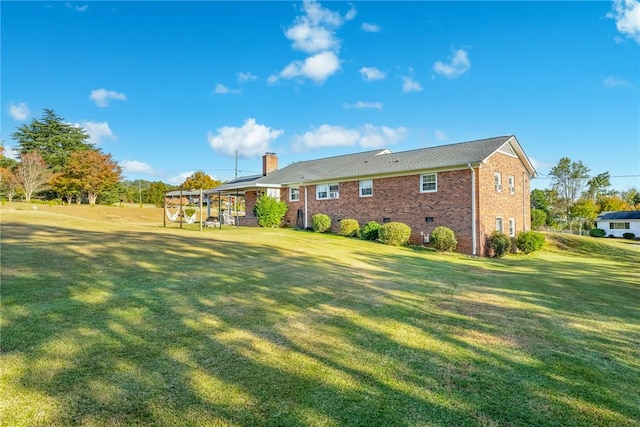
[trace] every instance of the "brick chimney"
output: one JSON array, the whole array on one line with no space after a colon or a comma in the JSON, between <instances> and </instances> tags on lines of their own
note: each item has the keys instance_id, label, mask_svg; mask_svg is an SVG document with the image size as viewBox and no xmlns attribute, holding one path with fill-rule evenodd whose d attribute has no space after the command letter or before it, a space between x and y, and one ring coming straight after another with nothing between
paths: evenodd
<instances>
[{"instance_id":1,"label":"brick chimney","mask_svg":"<svg viewBox=\"0 0 640 427\"><path fill-rule=\"evenodd\" d=\"M263 177L278 169L278 158L276 154L267 152L263 156Z\"/></svg>"}]
</instances>

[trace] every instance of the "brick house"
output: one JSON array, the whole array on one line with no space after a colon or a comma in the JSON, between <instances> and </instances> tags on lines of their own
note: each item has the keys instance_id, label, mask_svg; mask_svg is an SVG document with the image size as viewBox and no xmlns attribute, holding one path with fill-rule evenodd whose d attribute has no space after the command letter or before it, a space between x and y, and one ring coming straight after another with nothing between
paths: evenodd
<instances>
[{"instance_id":1,"label":"brick house","mask_svg":"<svg viewBox=\"0 0 640 427\"><path fill-rule=\"evenodd\" d=\"M372 220L382 223L396 221L409 225L412 230L411 243L422 243L436 226L447 226L455 232L459 252L480 256L487 255L487 238L496 228L511 236L530 228L530 179L536 176L536 172L514 135L393 153L388 148L295 163L278 170L276 154L266 153L263 157L263 173L230 181L210 191L222 194L237 194L245 197L246 216L240 219L240 225L256 226L258 221L252 214L258 194L265 192L286 202L289 207L283 223L287 226L309 227L313 214L322 213L331 216L334 232L338 229L340 220L350 218L358 220L361 225Z\"/></svg>"}]
</instances>

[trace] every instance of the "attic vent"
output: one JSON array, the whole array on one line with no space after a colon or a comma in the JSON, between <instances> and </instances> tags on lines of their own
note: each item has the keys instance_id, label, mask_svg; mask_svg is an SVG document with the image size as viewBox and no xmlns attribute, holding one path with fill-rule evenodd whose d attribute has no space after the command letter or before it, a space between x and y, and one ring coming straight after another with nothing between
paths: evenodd
<instances>
[{"instance_id":1,"label":"attic vent","mask_svg":"<svg viewBox=\"0 0 640 427\"><path fill-rule=\"evenodd\" d=\"M381 151L376 154L376 156L388 154L392 153L391 152L389 149L385 149Z\"/></svg>"},{"instance_id":2,"label":"attic vent","mask_svg":"<svg viewBox=\"0 0 640 427\"><path fill-rule=\"evenodd\" d=\"M510 143L505 143L503 146L498 149L498 151L502 153L510 156L517 157L517 156Z\"/></svg>"}]
</instances>

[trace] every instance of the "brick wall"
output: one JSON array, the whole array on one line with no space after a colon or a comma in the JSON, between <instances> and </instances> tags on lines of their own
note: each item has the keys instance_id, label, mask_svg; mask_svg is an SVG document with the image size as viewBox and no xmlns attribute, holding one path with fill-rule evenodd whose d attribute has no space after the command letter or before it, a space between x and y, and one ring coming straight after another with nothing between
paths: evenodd
<instances>
[{"instance_id":1,"label":"brick wall","mask_svg":"<svg viewBox=\"0 0 640 427\"><path fill-rule=\"evenodd\" d=\"M479 236L478 247L479 255L489 255L487 245L487 238L496 228L496 218L503 217L503 232L509 235L509 218L515 218L515 233L530 230L530 181L526 170L519 159L500 153L496 151L480 169L478 200L480 208L478 217L479 225ZM500 172L502 179L502 191L496 191L494 185L494 172ZM515 191L510 195L508 180L509 175L514 176L515 186Z\"/></svg>"}]
</instances>

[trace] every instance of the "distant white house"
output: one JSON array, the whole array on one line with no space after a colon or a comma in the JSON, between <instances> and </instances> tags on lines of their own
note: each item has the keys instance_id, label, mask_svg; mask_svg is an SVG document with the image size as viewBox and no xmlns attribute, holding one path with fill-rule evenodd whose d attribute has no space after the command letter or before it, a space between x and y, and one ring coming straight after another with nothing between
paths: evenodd
<instances>
[{"instance_id":1,"label":"distant white house","mask_svg":"<svg viewBox=\"0 0 640 427\"><path fill-rule=\"evenodd\" d=\"M606 212L601 214L596 218L597 228L605 230L605 236L623 237L623 233L634 233L636 237L640 237L640 211L620 211L616 212Z\"/></svg>"}]
</instances>

